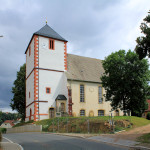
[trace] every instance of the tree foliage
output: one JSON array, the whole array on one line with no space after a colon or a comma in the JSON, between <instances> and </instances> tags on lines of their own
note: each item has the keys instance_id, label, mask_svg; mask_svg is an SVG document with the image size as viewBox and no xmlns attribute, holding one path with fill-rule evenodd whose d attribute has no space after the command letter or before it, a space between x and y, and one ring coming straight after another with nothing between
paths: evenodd
<instances>
[{"instance_id":1,"label":"tree foliage","mask_svg":"<svg viewBox=\"0 0 150 150\"><path fill-rule=\"evenodd\" d=\"M111 105L114 110L118 108L122 110L131 110L133 116L134 115L140 115L144 111L147 106L146 97L147 97L148 89L148 82L150 78L150 72L148 69L148 62L146 59L140 60L138 59L138 55L135 53L130 51L130 49L126 54L125 50L120 50L120 51L113 53L104 59L103 63L103 67L105 71L105 72L101 78L102 84L106 91L105 98L106 96L106 101L110 101Z\"/></svg>"},{"instance_id":2,"label":"tree foliage","mask_svg":"<svg viewBox=\"0 0 150 150\"><path fill-rule=\"evenodd\" d=\"M150 112L148 112L146 118L146 119L150 120Z\"/></svg>"},{"instance_id":3,"label":"tree foliage","mask_svg":"<svg viewBox=\"0 0 150 150\"><path fill-rule=\"evenodd\" d=\"M0 125L6 120L16 120L21 117L20 116L20 115L16 113L9 113L1 112L0 110Z\"/></svg>"},{"instance_id":4,"label":"tree foliage","mask_svg":"<svg viewBox=\"0 0 150 150\"><path fill-rule=\"evenodd\" d=\"M14 82L14 87L12 87L12 91L13 95L14 95L12 100L11 101L10 105L13 110L17 110L23 120L25 119L25 72L26 66L25 64L20 67L20 71L17 72L17 78Z\"/></svg>"},{"instance_id":5,"label":"tree foliage","mask_svg":"<svg viewBox=\"0 0 150 150\"><path fill-rule=\"evenodd\" d=\"M139 56L139 58L140 60L146 57L147 56L149 56L150 58L150 25L149 27L150 21L150 15L147 15L149 16L145 16L147 17L142 20L145 22L141 23L140 30L141 28L141 33L145 34L143 35L145 36L138 37L136 41L137 43L135 50L136 52Z\"/></svg>"}]
</instances>

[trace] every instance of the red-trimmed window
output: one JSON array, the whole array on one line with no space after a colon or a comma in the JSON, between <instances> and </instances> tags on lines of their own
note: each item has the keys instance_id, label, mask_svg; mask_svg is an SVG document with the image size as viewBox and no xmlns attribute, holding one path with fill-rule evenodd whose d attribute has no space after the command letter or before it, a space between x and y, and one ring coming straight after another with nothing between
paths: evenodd
<instances>
[{"instance_id":1,"label":"red-trimmed window","mask_svg":"<svg viewBox=\"0 0 150 150\"><path fill-rule=\"evenodd\" d=\"M51 39L49 41L49 49L54 50L55 48L55 41Z\"/></svg>"},{"instance_id":2,"label":"red-trimmed window","mask_svg":"<svg viewBox=\"0 0 150 150\"><path fill-rule=\"evenodd\" d=\"M29 46L29 57L31 54L31 46Z\"/></svg>"},{"instance_id":3,"label":"red-trimmed window","mask_svg":"<svg viewBox=\"0 0 150 150\"><path fill-rule=\"evenodd\" d=\"M50 87L46 87L46 93L49 94L51 93L51 88Z\"/></svg>"},{"instance_id":4,"label":"red-trimmed window","mask_svg":"<svg viewBox=\"0 0 150 150\"><path fill-rule=\"evenodd\" d=\"M30 97L30 91L29 93L29 99Z\"/></svg>"}]
</instances>

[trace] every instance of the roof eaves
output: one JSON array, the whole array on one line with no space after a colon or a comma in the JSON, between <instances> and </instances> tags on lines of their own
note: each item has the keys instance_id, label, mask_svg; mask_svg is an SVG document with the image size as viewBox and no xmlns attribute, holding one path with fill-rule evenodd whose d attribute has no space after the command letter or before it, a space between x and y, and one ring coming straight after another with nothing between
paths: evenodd
<instances>
[{"instance_id":1,"label":"roof eaves","mask_svg":"<svg viewBox=\"0 0 150 150\"><path fill-rule=\"evenodd\" d=\"M86 80L74 79L70 79L68 78L67 80L71 81L84 82L96 83L101 84L103 82L91 81Z\"/></svg>"},{"instance_id":2,"label":"roof eaves","mask_svg":"<svg viewBox=\"0 0 150 150\"><path fill-rule=\"evenodd\" d=\"M32 35L39 35L45 37L56 39L56 40L68 42L68 41L62 38L63 39L55 38L45 34L35 33Z\"/></svg>"},{"instance_id":3,"label":"roof eaves","mask_svg":"<svg viewBox=\"0 0 150 150\"><path fill-rule=\"evenodd\" d=\"M25 53L25 55L31 42L33 38L34 34L33 34L27 47Z\"/></svg>"},{"instance_id":4,"label":"roof eaves","mask_svg":"<svg viewBox=\"0 0 150 150\"><path fill-rule=\"evenodd\" d=\"M68 41L64 39L65 40L62 40L48 36L49 35L45 36L47 35L43 35L36 33L34 33L31 38L29 43L26 49L25 53L25 55L27 51L30 44L32 40L34 35L37 35L45 37L52 38L56 40L67 42L68 42Z\"/></svg>"}]
</instances>

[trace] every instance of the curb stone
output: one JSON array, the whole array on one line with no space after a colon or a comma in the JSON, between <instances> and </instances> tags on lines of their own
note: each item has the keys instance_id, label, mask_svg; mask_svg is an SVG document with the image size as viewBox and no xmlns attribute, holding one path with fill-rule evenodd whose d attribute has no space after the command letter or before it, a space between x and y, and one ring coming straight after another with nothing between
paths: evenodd
<instances>
[{"instance_id":1,"label":"curb stone","mask_svg":"<svg viewBox=\"0 0 150 150\"><path fill-rule=\"evenodd\" d=\"M130 150L150 150L150 148L142 146L132 146L131 145Z\"/></svg>"},{"instance_id":2,"label":"curb stone","mask_svg":"<svg viewBox=\"0 0 150 150\"><path fill-rule=\"evenodd\" d=\"M13 150L12 148L14 147L15 148L14 150L24 150L24 148L20 144L11 141L12 141L5 137L1 137L9 142L0 142L0 143L4 149L4 150L6 149L6 150ZM9 145L10 145L10 149L9 149ZM7 149L8 148L8 149ZM17 148L17 149L16 149Z\"/></svg>"}]
</instances>

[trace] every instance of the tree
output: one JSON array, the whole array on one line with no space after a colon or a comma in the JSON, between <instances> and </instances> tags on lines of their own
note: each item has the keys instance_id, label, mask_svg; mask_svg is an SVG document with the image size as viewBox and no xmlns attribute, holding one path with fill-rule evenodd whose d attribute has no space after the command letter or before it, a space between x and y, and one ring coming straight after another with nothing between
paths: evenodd
<instances>
[{"instance_id":1,"label":"tree","mask_svg":"<svg viewBox=\"0 0 150 150\"><path fill-rule=\"evenodd\" d=\"M150 112L148 112L146 118L146 119L150 120Z\"/></svg>"},{"instance_id":2,"label":"tree","mask_svg":"<svg viewBox=\"0 0 150 150\"><path fill-rule=\"evenodd\" d=\"M132 115L141 115L147 106L147 102L146 102L148 87L148 82L150 78L150 71L148 70L149 64L148 66L148 62L146 59L140 60L139 61L138 56L135 52L131 52L130 49L126 54L125 50L120 50L120 51L113 53L107 57L105 59L102 63L105 71L101 78L102 84L106 91L105 98L106 96L106 101L110 101L112 107L115 111L118 107L122 110L130 110L132 113Z\"/></svg>"},{"instance_id":3,"label":"tree","mask_svg":"<svg viewBox=\"0 0 150 150\"><path fill-rule=\"evenodd\" d=\"M13 95L14 95L12 100L11 101L10 105L13 110L17 110L18 112L21 116L22 120L26 119L25 118L25 78L26 66L25 64L20 67L20 71L18 72L17 73L17 78L14 82L14 87L12 87L12 91Z\"/></svg>"},{"instance_id":4,"label":"tree","mask_svg":"<svg viewBox=\"0 0 150 150\"><path fill-rule=\"evenodd\" d=\"M0 125L6 120L16 120L21 117L20 116L20 115L16 113L7 113L0 111Z\"/></svg>"},{"instance_id":5,"label":"tree","mask_svg":"<svg viewBox=\"0 0 150 150\"><path fill-rule=\"evenodd\" d=\"M149 27L150 20L150 16L148 13L148 16L145 16L147 17L142 20L145 22L141 23L140 30L141 28L141 33L145 34L143 35L145 36L138 37L136 41L137 43L135 50L136 52L139 56L139 58L140 60L146 57L147 56L149 56L150 58L150 25Z\"/></svg>"}]
</instances>

